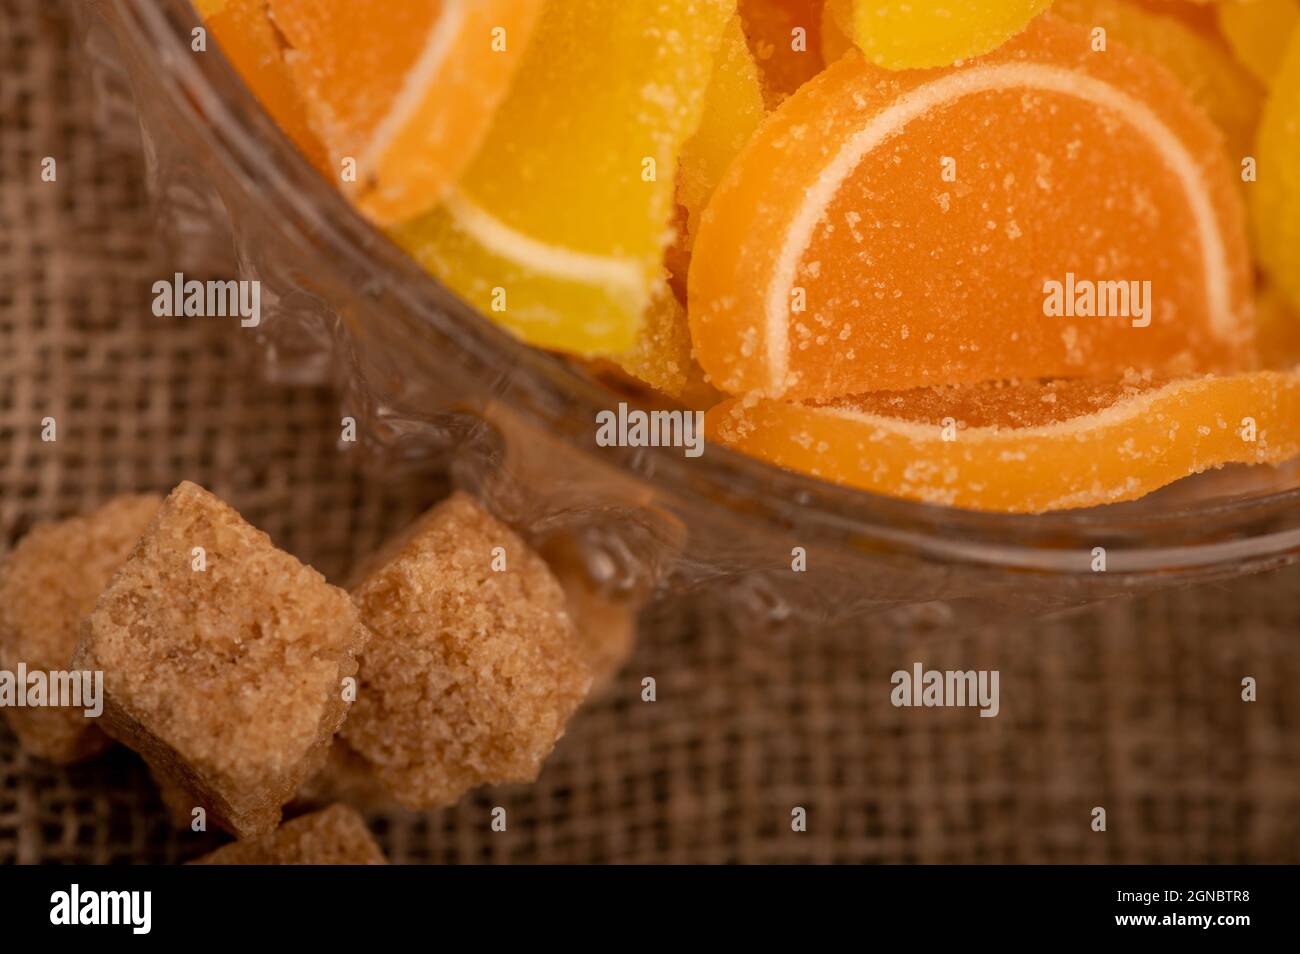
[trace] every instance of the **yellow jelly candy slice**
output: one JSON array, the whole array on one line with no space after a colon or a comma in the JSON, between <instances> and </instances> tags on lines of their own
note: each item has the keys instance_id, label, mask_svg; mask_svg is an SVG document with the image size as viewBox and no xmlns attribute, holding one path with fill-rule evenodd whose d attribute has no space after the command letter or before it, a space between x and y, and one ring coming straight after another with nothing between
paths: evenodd
<instances>
[{"instance_id":1,"label":"yellow jelly candy slice","mask_svg":"<svg viewBox=\"0 0 1300 954\"><path fill-rule=\"evenodd\" d=\"M678 172L677 199L685 220L674 223L676 233L665 262L673 278L684 280L699 219L718 182L742 147L746 144L765 115L763 91L758 70L744 32L740 16L732 18L724 32L706 94L703 115L698 130L683 147ZM691 395L711 393L703 381L703 373L692 358L689 325L675 286L673 294L660 295L650 309L633 350L616 359L624 371L671 397L682 401Z\"/></svg>"},{"instance_id":2,"label":"yellow jelly candy slice","mask_svg":"<svg viewBox=\"0 0 1300 954\"><path fill-rule=\"evenodd\" d=\"M328 149L339 178L358 206L379 224L393 224L426 212L440 202L474 155L526 49L543 0L413 0L380 8L353 0L269 0L270 13L289 46L285 59L304 98L313 127Z\"/></svg>"},{"instance_id":3,"label":"yellow jelly candy slice","mask_svg":"<svg viewBox=\"0 0 1300 954\"><path fill-rule=\"evenodd\" d=\"M1153 12L1125 0L1057 0L1052 9L1053 14L1090 29L1104 29L1106 43L1115 42L1156 59L1180 80L1192 98L1223 133L1227 149L1234 166L1250 153L1263 102L1263 91L1248 72L1238 65L1221 43L1176 16ZM1094 35L1094 45L1100 38Z\"/></svg>"},{"instance_id":4,"label":"yellow jelly candy slice","mask_svg":"<svg viewBox=\"0 0 1300 954\"><path fill-rule=\"evenodd\" d=\"M624 353L635 344L644 313L663 282L663 259L675 207L675 173L682 146L699 125L714 57L726 24L735 14L735 0L557 0L547 3L509 95L498 110L484 145L443 208L394 230L394 238L431 272L488 315L533 344L585 355Z\"/></svg>"},{"instance_id":5,"label":"yellow jelly candy slice","mask_svg":"<svg viewBox=\"0 0 1300 954\"><path fill-rule=\"evenodd\" d=\"M852 39L871 62L888 69L945 66L990 52L1023 30L1032 18L1048 7L1052 0L853 0Z\"/></svg>"},{"instance_id":6,"label":"yellow jelly candy slice","mask_svg":"<svg viewBox=\"0 0 1300 954\"><path fill-rule=\"evenodd\" d=\"M1229 0L1217 6L1218 21L1221 31L1240 63L1267 86L1271 83L1282 61L1290 35L1300 21L1300 4L1295 0Z\"/></svg>"},{"instance_id":7,"label":"yellow jelly candy slice","mask_svg":"<svg viewBox=\"0 0 1300 954\"><path fill-rule=\"evenodd\" d=\"M690 334L684 307L672 293L666 291L656 297L648 312L636 345L627 353L616 360L619 366L628 374L650 385L663 394L696 407L705 407L716 402L717 392L705 385L703 372L693 358Z\"/></svg>"},{"instance_id":8,"label":"yellow jelly candy slice","mask_svg":"<svg viewBox=\"0 0 1300 954\"><path fill-rule=\"evenodd\" d=\"M1257 294L1255 315L1257 332L1256 343L1261 359L1261 367L1280 370L1300 367L1300 312L1293 310L1274 286L1266 282Z\"/></svg>"},{"instance_id":9,"label":"yellow jelly candy slice","mask_svg":"<svg viewBox=\"0 0 1300 954\"><path fill-rule=\"evenodd\" d=\"M751 53L738 17L733 17L724 32L706 94L703 116L699 128L682 150L677 188L677 200L685 207L688 219L687 249L692 243L700 216L719 181L734 158L749 140L765 115L762 89L757 66Z\"/></svg>"},{"instance_id":10,"label":"yellow jelly candy slice","mask_svg":"<svg viewBox=\"0 0 1300 954\"><path fill-rule=\"evenodd\" d=\"M1269 94L1259 129L1255 153L1258 162L1257 181L1250 190L1252 220L1258 256L1270 273L1278 289L1294 308L1300 309L1300 28L1292 31L1288 47Z\"/></svg>"}]
</instances>

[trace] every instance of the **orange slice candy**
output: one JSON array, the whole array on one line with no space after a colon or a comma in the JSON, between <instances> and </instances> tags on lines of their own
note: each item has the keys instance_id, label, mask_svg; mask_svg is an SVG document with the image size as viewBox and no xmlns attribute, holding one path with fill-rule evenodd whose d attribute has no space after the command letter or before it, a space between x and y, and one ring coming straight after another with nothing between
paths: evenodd
<instances>
[{"instance_id":1,"label":"orange slice candy","mask_svg":"<svg viewBox=\"0 0 1300 954\"><path fill-rule=\"evenodd\" d=\"M1162 381L1134 378L1103 383L1084 380L981 385L875 394L819 406L733 399L712 409L706 417L706 438L782 467L841 484L896 497L985 511L1037 513L1133 500L1181 478L1229 463L1278 463L1300 454L1300 373L1261 371L1239 375Z\"/></svg>"},{"instance_id":2,"label":"orange slice candy","mask_svg":"<svg viewBox=\"0 0 1300 954\"><path fill-rule=\"evenodd\" d=\"M291 48L285 57L306 103L307 113L344 183L355 181L357 206L377 223L393 225L436 206L474 156L528 44L543 0L424 0L378 6L346 0L269 0L272 17ZM355 179L348 176L347 159L355 162Z\"/></svg>"},{"instance_id":3,"label":"orange slice candy","mask_svg":"<svg viewBox=\"0 0 1300 954\"><path fill-rule=\"evenodd\" d=\"M296 86L284 61L284 43L267 14L266 0L207 0L197 4L205 22L223 52L272 118L314 166L326 176L333 175L324 146L307 122L307 104Z\"/></svg>"},{"instance_id":4,"label":"orange slice candy","mask_svg":"<svg viewBox=\"0 0 1300 954\"><path fill-rule=\"evenodd\" d=\"M1157 13L1125 0L1056 0L1052 8L1053 14L1088 28L1105 28L1108 42L1119 42L1132 50L1156 59L1180 80L1194 102L1202 108L1223 134L1231 163L1237 164L1252 151L1255 130L1263 107L1263 89L1249 72L1236 62L1221 40L1198 29L1177 16Z\"/></svg>"},{"instance_id":5,"label":"orange slice candy","mask_svg":"<svg viewBox=\"0 0 1300 954\"><path fill-rule=\"evenodd\" d=\"M805 399L991 380L1119 375L1132 366L1172 376L1202 370L1238 370L1252 366L1251 273L1240 200L1216 130L1164 68L1115 44L1102 54L1091 51L1089 30L1046 16L993 55L950 69L889 73L849 53L773 112L730 168L702 217L688 277L689 321L698 359L714 385L729 393Z\"/></svg>"}]
</instances>

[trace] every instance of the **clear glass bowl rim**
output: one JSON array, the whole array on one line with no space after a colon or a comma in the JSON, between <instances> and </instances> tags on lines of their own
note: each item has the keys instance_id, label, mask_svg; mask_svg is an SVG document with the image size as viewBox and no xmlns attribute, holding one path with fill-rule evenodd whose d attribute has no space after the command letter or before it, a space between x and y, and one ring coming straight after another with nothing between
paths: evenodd
<instances>
[{"instance_id":1,"label":"clear glass bowl rim","mask_svg":"<svg viewBox=\"0 0 1300 954\"><path fill-rule=\"evenodd\" d=\"M762 520L805 541L884 549L942 563L1075 575L1091 573L1088 549L1096 545L1123 552L1122 572L1139 575L1280 562L1300 554L1300 487L1244 498L1202 502L1155 512L1109 507L1031 515L993 514L897 499L833 485L711 445L701 458L687 459L675 448L601 449L602 459L671 498L732 508L738 521ZM382 272L397 297L419 321L433 322L475 362L487 368L509 366L514 380L506 400L521 418L544 428L551 422L543 408L561 407L594 423L596 413L627 398L595 381L563 359L522 343L455 297L356 212L336 189L323 180L270 118L213 42L203 57L191 53L192 30L202 22L189 0L109 0L135 55L150 55L174 108L203 135L212 160L257 195L294 243L339 265L339 274ZM556 433L578 453L591 453L595 441L579 442L567 428Z\"/></svg>"}]
</instances>

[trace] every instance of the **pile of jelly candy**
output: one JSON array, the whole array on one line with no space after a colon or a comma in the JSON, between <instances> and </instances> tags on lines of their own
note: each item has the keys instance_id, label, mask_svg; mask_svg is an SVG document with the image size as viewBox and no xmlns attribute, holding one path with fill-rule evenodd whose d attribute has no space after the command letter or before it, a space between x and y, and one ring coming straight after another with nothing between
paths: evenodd
<instances>
[{"instance_id":1,"label":"pile of jelly candy","mask_svg":"<svg viewBox=\"0 0 1300 954\"><path fill-rule=\"evenodd\" d=\"M224 53L311 162L433 275L519 337L645 388L650 400L705 412L709 439L774 464L876 493L981 510L1039 512L1132 500L1188 475L1231 463L1279 463L1300 455L1300 0L428 0L377 7L344 0L204 0L199 6Z\"/></svg>"}]
</instances>

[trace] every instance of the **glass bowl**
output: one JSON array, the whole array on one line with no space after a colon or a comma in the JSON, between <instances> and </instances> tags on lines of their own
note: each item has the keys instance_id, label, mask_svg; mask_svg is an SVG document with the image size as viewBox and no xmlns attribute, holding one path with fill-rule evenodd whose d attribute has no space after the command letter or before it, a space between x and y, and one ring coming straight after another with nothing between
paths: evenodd
<instances>
[{"instance_id":1,"label":"glass bowl","mask_svg":"<svg viewBox=\"0 0 1300 954\"><path fill-rule=\"evenodd\" d=\"M751 614L756 624L825 623L927 603L940 623L965 624L1051 610L1178 584L1227 578L1294 562L1300 552L1300 468L1229 468L1192 478L1133 503L1035 516L994 515L898 500L826 484L710 445L701 458L686 458L681 449L597 447L596 414L636 400L571 362L521 343L461 302L356 213L297 153L212 43L204 54L190 48L199 17L186 0L97 0L80 13L80 30L105 132L142 138L148 181L159 211L159 227L184 272L262 281L262 323L249 330L232 321L231 333L245 336L263 373L285 382L335 381L342 388L341 418L355 418L366 459L384 470L447 466L455 482L478 494L490 508L538 541L562 534L580 540L592 578L611 589L657 588L668 595L707 584L725 584L738 613ZM803 548L807 570L794 570L794 548Z\"/></svg>"}]
</instances>

